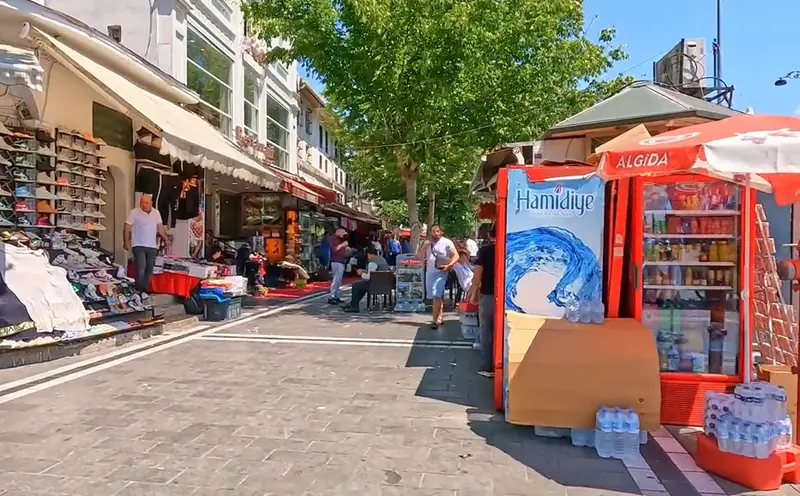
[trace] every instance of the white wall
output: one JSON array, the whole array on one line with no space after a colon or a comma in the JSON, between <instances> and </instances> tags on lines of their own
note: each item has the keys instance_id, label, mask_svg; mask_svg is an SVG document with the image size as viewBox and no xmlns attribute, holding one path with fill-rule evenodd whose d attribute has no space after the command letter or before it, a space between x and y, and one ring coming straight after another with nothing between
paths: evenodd
<instances>
[{"instance_id":1,"label":"white wall","mask_svg":"<svg viewBox=\"0 0 800 496\"><path fill-rule=\"evenodd\" d=\"M320 146L320 138L319 127L322 121L321 114L325 110L318 107L318 103L303 91L299 93L300 103L299 117L297 122L298 144L298 155L310 155L309 166L299 168L300 175L320 181L324 186L334 189L342 195L339 201L344 202L344 198L346 179L346 173L339 166L335 155L336 144L332 133L328 130L328 151L325 153L324 138L325 125L323 128L323 146ZM310 130L306 125L307 110L310 110ZM322 165L319 164L322 157ZM337 180L337 170L339 172Z\"/></svg>"},{"instance_id":2,"label":"white wall","mask_svg":"<svg viewBox=\"0 0 800 496\"><path fill-rule=\"evenodd\" d=\"M42 0L40 3L49 8L57 10L86 24L104 34L108 34L107 27L111 25L122 25L122 44L149 61L157 65L156 54L156 14L151 12L149 0L115 0L111 2L107 0ZM156 5L162 0L155 0Z\"/></svg>"}]
</instances>

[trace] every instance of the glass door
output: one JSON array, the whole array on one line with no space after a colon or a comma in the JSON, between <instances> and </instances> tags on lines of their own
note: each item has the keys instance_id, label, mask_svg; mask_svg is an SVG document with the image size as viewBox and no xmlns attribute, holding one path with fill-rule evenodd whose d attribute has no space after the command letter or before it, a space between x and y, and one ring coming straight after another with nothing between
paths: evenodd
<instances>
[{"instance_id":1,"label":"glass door","mask_svg":"<svg viewBox=\"0 0 800 496\"><path fill-rule=\"evenodd\" d=\"M660 365L662 372L734 375L738 373L740 318L739 282L741 213L740 188L734 185L717 181L697 181L675 182L645 182L641 189L642 218L641 287L641 319L653 332L657 342Z\"/></svg>"}]
</instances>

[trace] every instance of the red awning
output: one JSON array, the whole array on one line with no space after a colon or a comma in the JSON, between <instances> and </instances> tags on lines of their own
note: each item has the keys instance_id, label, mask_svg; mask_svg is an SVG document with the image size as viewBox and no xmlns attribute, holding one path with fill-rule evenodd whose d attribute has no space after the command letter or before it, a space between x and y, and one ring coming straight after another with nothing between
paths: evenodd
<instances>
[{"instance_id":1,"label":"red awning","mask_svg":"<svg viewBox=\"0 0 800 496\"><path fill-rule=\"evenodd\" d=\"M314 189L310 188L307 183L287 172L271 166L269 169L281 178L280 189L300 199L319 205L326 203L326 199L324 195Z\"/></svg>"},{"instance_id":2,"label":"red awning","mask_svg":"<svg viewBox=\"0 0 800 496\"><path fill-rule=\"evenodd\" d=\"M337 193L335 190L319 185L306 181L300 180L301 183L307 188L318 193L322 198L328 202L335 202L337 199Z\"/></svg>"}]
</instances>

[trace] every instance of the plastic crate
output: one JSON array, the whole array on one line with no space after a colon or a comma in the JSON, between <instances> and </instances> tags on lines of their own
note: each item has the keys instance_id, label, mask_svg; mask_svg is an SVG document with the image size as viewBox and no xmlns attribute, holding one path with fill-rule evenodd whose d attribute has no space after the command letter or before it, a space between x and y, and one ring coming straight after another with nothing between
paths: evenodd
<instances>
[{"instance_id":1,"label":"plastic crate","mask_svg":"<svg viewBox=\"0 0 800 496\"><path fill-rule=\"evenodd\" d=\"M242 310L242 297L235 297L226 301L220 302L212 300L203 300L204 304L204 320L217 322L239 318Z\"/></svg>"}]
</instances>

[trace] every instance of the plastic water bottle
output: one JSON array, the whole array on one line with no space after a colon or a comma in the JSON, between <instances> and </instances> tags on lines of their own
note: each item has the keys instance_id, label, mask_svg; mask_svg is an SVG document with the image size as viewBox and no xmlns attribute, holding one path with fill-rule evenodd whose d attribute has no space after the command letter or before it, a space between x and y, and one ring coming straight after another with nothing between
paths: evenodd
<instances>
[{"instance_id":1,"label":"plastic water bottle","mask_svg":"<svg viewBox=\"0 0 800 496\"><path fill-rule=\"evenodd\" d=\"M647 443L648 439L648 431L644 430L640 430L639 435L639 441L640 445L643 445Z\"/></svg>"},{"instance_id":2,"label":"plastic water bottle","mask_svg":"<svg viewBox=\"0 0 800 496\"><path fill-rule=\"evenodd\" d=\"M574 446L583 447L590 447L594 446L593 438L595 431L591 429L585 429L571 428L571 441Z\"/></svg>"},{"instance_id":3,"label":"plastic water bottle","mask_svg":"<svg viewBox=\"0 0 800 496\"><path fill-rule=\"evenodd\" d=\"M591 303L591 322L595 324L602 324L604 321L605 307L601 300L597 300Z\"/></svg>"},{"instance_id":4,"label":"plastic water bottle","mask_svg":"<svg viewBox=\"0 0 800 496\"><path fill-rule=\"evenodd\" d=\"M631 407L626 410L626 423L627 431L625 436L626 438L625 457L631 457L641 452L639 446L640 444L640 423L638 415Z\"/></svg>"},{"instance_id":5,"label":"plastic water bottle","mask_svg":"<svg viewBox=\"0 0 800 496\"><path fill-rule=\"evenodd\" d=\"M716 435L717 439L718 447L720 451L727 452L731 452L730 439L730 415L725 415L718 420L717 423Z\"/></svg>"},{"instance_id":6,"label":"plastic water bottle","mask_svg":"<svg viewBox=\"0 0 800 496\"><path fill-rule=\"evenodd\" d=\"M755 431L753 439L754 441L754 454L756 458L765 459L769 457L772 451L770 448L770 442L773 437L773 433L769 424L765 423L760 423L755 426Z\"/></svg>"},{"instance_id":7,"label":"plastic water bottle","mask_svg":"<svg viewBox=\"0 0 800 496\"><path fill-rule=\"evenodd\" d=\"M593 306L591 301L586 300L579 302L579 319L581 323L591 323L592 321Z\"/></svg>"},{"instance_id":8,"label":"plastic water bottle","mask_svg":"<svg viewBox=\"0 0 800 496\"><path fill-rule=\"evenodd\" d=\"M571 322L579 322L579 303L577 299L574 295L569 295L566 300L565 305L565 315L567 319Z\"/></svg>"},{"instance_id":9,"label":"plastic water bottle","mask_svg":"<svg viewBox=\"0 0 800 496\"><path fill-rule=\"evenodd\" d=\"M754 442L755 436L755 427L753 423L749 422L743 422L739 433L740 449L739 454L746 457L755 458L755 446Z\"/></svg>"},{"instance_id":10,"label":"plastic water bottle","mask_svg":"<svg viewBox=\"0 0 800 496\"><path fill-rule=\"evenodd\" d=\"M611 412L608 408L602 407L596 412L595 443L595 447L598 455L602 458L610 458L613 454L613 435L611 417Z\"/></svg>"},{"instance_id":11,"label":"plastic water bottle","mask_svg":"<svg viewBox=\"0 0 800 496\"><path fill-rule=\"evenodd\" d=\"M776 425L777 429L777 434L773 437L775 437L775 441L773 449L778 448L782 448L788 446L792 441L792 429L793 429L790 417L787 416Z\"/></svg>"},{"instance_id":12,"label":"plastic water bottle","mask_svg":"<svg viewBox=\"0 0 800 496\"><path fill-rule=\"evenodd\" d=\"M613 457L619 459L624 458L626 446L627 420L625 413L619 408L614 408L612 419L613 443Z\"/></svg>"},{"instance_id":13,"label":"plastic water bottle","mask_svg":"<svg viewBox=\"0 0 800 496\"><path fill-rule=\"evenodd\" d=\"M728 424L729 440L728 445L729 447L728 451L732 453L738 454L741 452L739 440L739 432L741 427L741 423L733 416L731 416Z\"/></svg>"}]
</instances>

